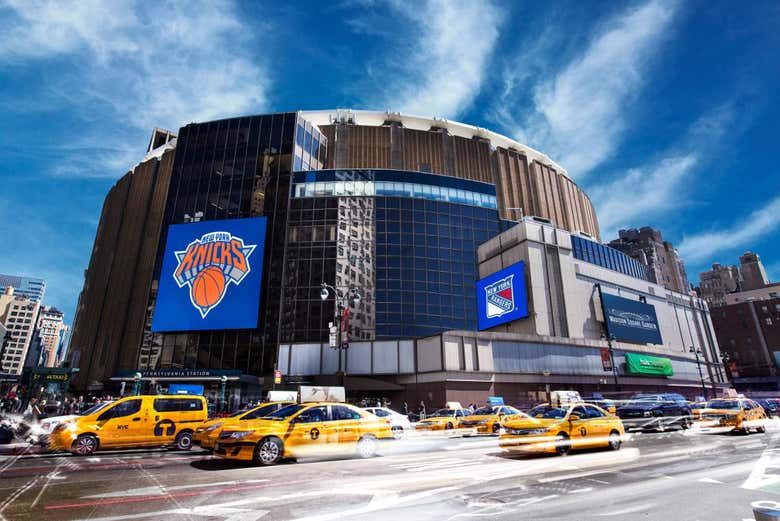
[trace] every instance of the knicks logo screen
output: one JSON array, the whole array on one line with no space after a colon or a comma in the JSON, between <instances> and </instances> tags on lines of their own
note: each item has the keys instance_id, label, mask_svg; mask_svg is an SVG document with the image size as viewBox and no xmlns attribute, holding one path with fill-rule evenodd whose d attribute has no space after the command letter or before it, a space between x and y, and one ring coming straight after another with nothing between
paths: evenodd
<instances>
[{"instance_id":1,"label":"knicks logo screen","mask_svg":"<svg viewBox=\"0 0 780 521\"><path fill-rule=\"evenodd\" d=\"M265 217L245 218L169 225L152 320L152 331L170 332L177 331L245 329L258 328L267 222Z\"/></svg>"},{"instance_id":2,"label":"knicks logo screen","mask_svg":"<svg viewBox=\"0 0 780 521\"><path fill-rule=\"evenodd\" d=\"M174 251L178 264L173 275L179 288L188 288L191 303L200 313L202 318L221 303L227 292L230 284L240 285L251 269L249 258L257 245L245 244L243 239L225 231L216 231L205 234L190 243L184 251Z\"/></svg>"}]
</instances>

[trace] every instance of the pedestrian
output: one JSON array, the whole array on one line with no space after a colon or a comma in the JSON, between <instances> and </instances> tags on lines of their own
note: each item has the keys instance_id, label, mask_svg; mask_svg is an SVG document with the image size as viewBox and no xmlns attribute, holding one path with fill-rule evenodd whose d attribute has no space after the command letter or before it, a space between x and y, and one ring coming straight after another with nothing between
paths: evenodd
<instances>
[{"instance_id":1,"label":"pedestrian","mask_svg":"<svg viewBox=\"0 0 780 521\"><path fill-rule=\"evenodd\" d=\"M409 414L408 405L406 401L403 402L403 407L404 415L408 415Z\"/></svg>"},{"instance_id":2,"label":"pedestrian","mask_svg":"<svg viewBox=\"0 0 780 521\"><path fill-rule=\"evenodd\" d=\"M419 411L420 419L424 419L426 416L426 409L424 401L421 401L420 404Z\"/></svg>"}]
</instances>

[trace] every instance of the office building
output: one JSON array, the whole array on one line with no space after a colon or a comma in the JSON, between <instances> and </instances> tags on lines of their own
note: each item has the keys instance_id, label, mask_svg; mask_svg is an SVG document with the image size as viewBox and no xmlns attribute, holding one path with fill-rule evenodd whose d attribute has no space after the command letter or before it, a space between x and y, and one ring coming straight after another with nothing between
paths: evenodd
<instances>
[{"instance_id":1,"label":"office building","mask_svg":"<svg viewBox=\"0 0 780 521\"><path fill-rule=\"evenodd\" d=\"M748 251L739 257L739 267L742 279L742 285L741 289L745 291L759 289L769 284L769 280L762 262L758 254Z\"/></svg>"},{"instance_id":2,"label":"office building","mask_svg":"<svg viewBox=\"0 0 780 521\"><path fill-rule=\"evenodd\" d=\"M12 275L8 275L0 274L0 288L5 288L9 286L14 288L14 294L18 297L23 297L35 302L42 302L45 292L46 285L45 280L37 278Z\"/></svg>"},{"instance_id":3,"label":"office building","mask_svg":"<svg viewBox=\"0 0 780 521\"><path fill-rule=\"evenodd\" d=\"M39 302L16 295L13 287L8 286L0 297L0 323L4 324L7 329L6 335L11 334L10 338L6 337L7 342L0 361L0 366L3 374L21 375L28 352L33 340L40 306Z\"/></svg>"},{"instance_id":4,"label":"office building","mask_svg":"<svg viewBox=\"0 0 780 521\"><path fill-rule=\"evenodd\" d=\"M686 294L690 292L690 286L684 266L684 262L679 256L677 251L671 243L663 240L660 231L647 226L637 229L619 230L619 238L608 243L611 247L623 252L633 258L638 260L647 266L649 280L673 291Z\"/></svg>"}]
</instances>

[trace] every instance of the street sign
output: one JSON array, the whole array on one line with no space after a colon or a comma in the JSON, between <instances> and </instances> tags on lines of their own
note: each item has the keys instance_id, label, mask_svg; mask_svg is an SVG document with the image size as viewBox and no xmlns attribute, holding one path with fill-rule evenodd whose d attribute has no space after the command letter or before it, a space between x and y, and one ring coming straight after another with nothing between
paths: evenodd
<instances>
[{"instance_id":1,"label":"street sign","mask_svg":"<svg viewBox=\"0 0 780 521\"><path fill-rule=\"evenodd\" d=\"M277 384L281 384L282 376L282 374L280 370L275 370L274 377L274 383Z\"/></svg>"},{"instance_id":2,"label":"street sign","mask_svg":"<svg viewBox=\"0 0 780 521\"><path fill-rule=\"evenodd\" d=\"M600 348L601 359L602 363L603 370L608 372L613 370L613 367L609 348Z\"/></svg>"}]
</instances>

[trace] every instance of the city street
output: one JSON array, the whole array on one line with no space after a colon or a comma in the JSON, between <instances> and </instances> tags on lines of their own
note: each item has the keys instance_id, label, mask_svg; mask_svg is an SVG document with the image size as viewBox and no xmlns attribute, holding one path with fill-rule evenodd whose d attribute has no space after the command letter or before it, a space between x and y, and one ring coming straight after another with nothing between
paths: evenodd
<instances>
[{"instance_id":1,"label":"city street","mask_svg":"<svg viewBox=\"0 0 780 521\"><path fill-rule=\"evenodd\" d=\"M738 520L753 519L751 505L771 506L780 499L780 478L770 473L780 462L773 452L780 444L780 422L773 420L766 435L706 434L695 431L633 434L618 452L600 451L575 452L567 456L509 456L497 446L496 437L450 437L448 432L429 436L412 435L383 447L382 456L366 460L357 459L301 460L267 468L222 461L202 451L185 453L163 450L147 450L104 452L88 458L65 455L5 455L0 463L0 514L6 519L87 519L96 520L157 519L293 520L320 521L348 519L368 520L457 519L549 519Z\"/></svg>"}]
</instances>

